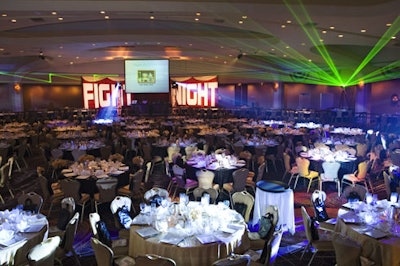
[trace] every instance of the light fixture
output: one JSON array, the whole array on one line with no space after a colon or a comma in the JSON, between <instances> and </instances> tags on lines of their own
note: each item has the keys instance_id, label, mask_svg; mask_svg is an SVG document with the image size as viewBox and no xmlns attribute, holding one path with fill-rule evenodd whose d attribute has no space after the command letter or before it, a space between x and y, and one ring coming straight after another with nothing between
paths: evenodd
<instances>
[{"instance_id":1,"label":"light fixture","mask_svg":"<svg viewBox=\"0 0 400 266\"><path fill-rule=\"evenodd\" d=\"M43 51L40 51L39 54L39 58L43 60L45 60L45 57Z\"/></svg>"}]
</instances>

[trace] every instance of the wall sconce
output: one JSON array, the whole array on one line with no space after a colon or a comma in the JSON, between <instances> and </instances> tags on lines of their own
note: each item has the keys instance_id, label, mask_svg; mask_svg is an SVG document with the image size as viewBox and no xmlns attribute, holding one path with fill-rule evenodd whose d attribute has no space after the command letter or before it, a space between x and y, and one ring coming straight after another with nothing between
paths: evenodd
<instances>
[{"instance_id":1,"label":"wall sconce","mask_svg":"<svg viewBox=\"0 0 400 266\"><path fill-rule=\"evenodd\" d=\"M21 85L19 83L15 83L14 86L14 90L17 94L18 93L21 91Z\"/></svg>"}]
</instances>

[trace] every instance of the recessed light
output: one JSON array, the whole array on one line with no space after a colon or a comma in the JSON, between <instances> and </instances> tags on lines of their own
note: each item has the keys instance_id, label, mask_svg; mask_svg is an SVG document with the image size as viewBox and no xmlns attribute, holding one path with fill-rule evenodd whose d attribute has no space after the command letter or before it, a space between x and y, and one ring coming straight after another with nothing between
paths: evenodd
<instances>
[{"instance_id":1,"label":"recessed light","mask_svg":"<svg viewBox=\"0 0 400 266\"><path fill-rule=\"evenodd\" d=\"M286 22L287 24L291 24L293 22L291 20L287 20Z\"/></svg>"},{"instance_id":2,"label":"recessed light","mask_svg":"<svg viewBox=\"0 0 400 266\"><path fill-rule=\"evenodd\" d=\"M397 37L396 36L392 36L391 39L396 39Z\"/></svg>"},{"instance_id":3,"label":"recessed light","mask_svg":"<svg viewBox=\"0 0 400 266\"><path fill-rule=\"evenodd\" d=\"M286 25L281 25L281 28L286 28Z\"/></svg>"},{"instance_id":4,"label":"recessed light","mask_svg":"<svg viewBox=\"0 0 400 266\"><path fill-rule=\"evenodd\" d=\"M243 19L247 19L247 16L245 15L242 16Z\"/></svg>"},{"instance_id":5,"label":"recessed light","mask_svg":"<svg viewBox=\"0 0 400 266\"><path fill-rule=\"evenodd\" d=\"M11 21L12 23L16 23L17 22L16 19L12 19Z\"/></svg>"},{"instance_id":6,"label":"recessed light","mask_svg":"<svg viewBox=\"0 0 400 266\"><path fill-rule=\"evenodd\" d=\"M150 18L152 21L155 17L154 16L150 16Z\"/></svg>"},{"instance_id":7,"label":"recessed light","mask_svg":"<svg viewBox=\"0 0 400 266\"><path fill-rule=\"evenodd\" d=\"M63 17L59 17L58 19L59 21L63 21Z\"/></svg>"},{"instance_id":8,"label":"recessed light","mask_svg":"<svg viewBox=\"0 0 400 266\"><path fill-rule=\"evenodd\" d=\"M200 12L196 12L196 16L200 16L202 14Z\"/></svg>"},{"instance_id":9,"label":"recessed light","mask_svg":"<svg viewBox=\"0 0 400 266\"><path fill-rule=\"evenodd\" d=\"M325 34L328 32L326 30L322 30L322 33Z\"/></svg>"},{"instance_id":10,"label":"recessed light","mask_svg":"<svg viewBox=\"0 0 400 266\"><path fill-rule=\"evenodd\" d=\"M359 30L363 33L364 33L368 30L364 29Z\"/></svg>"},{"instance_id":11,"label":"recessed light","mask_svg":"<svg viewBox=\"0 0 400 266\"><path fill-rule=\"evenodd\" d=\"M105 14L107 12L103 11L100 11L100 14Z\"/></svg>"},{"instance_id":12,"label":"recessed light","mask_svg":"<svg viewBox=\"0 0 400 266\"><path fill-rule=\"evenodd\" d=\"M339 34L338 36L339 38L343 38L345 36L343 34Z\"/></svg>"},{"instance_id":13,"label":"recessed light","mask_svg":"<svg viewBox=\"0 0 400 266\"><path fill-rule=\"evenodd\" d=\"M288 49L291 47L289 46L284 47L287 49Z\"/></svg>"},{"instance_id":14,"label":"recessed light","mask_svg":"<svg viewBox=\"0 0 400 266\"><path fill-rule=\"evenodd\" d=\"M196 18L193 20L198 21L199 21L199 18Z\"/></svg>"},{"instance_id":15,"label":"recessed light","mask_svg":"<svg viewBox=\"0 0 400 266\"><path fill-rule=\"evenodd\" d=\"M106 19L107 19L111 18L108 16L103 17Z\"/></svg>"},{"instance_id":16,"label":"recessed light","mask_svg":"<svg viewBox=\"0 0 400 266\"><path fill-rule=\"evenodd\" d=\"M7 14L4 13L0 16L4 17L7 17Z\"/></svg>"},{"instance_id":17,"label":"recessed light","mask_svg":"<svg viewBox=\"0 0 400 266\"><path fill-rule=\"evenodd\" d=\"M336 28L333 26L328 27L332 30L334 30Z\"/></svg>"},{"instance_id":18,"label":"recessed light","mask_svg":"<svg viewBox=\"0 0 400 266\"><path fill-rule=\"evenodd\" d=\"M303 43L300 44L303 46L307 45L303 42Z\"/></svg>"},{"instance_id":19,"label":"recessed light","mask_svg":"<svg viewBox=\"0 0 400 266\"><path fill-rule=\"evenodd\" d=\"M285 55L284 53L283 57L287 57L286 53Z\"/></svg>"},{"instance_id":20,"label":"recessed light","mask_svg":"<svg viewBox=\"0 0 400 266\"><path fill-rule=\"evenodd\" d=\"M53 15L57 15L57 13L58 12L54 11L50 13Z\"/></svg>"},{"instance_id":21,"label":"recessed light","mask_svg":"<svg viewBox=\"0 0 400 266\"><path fill-rule=\"evenodd\" d=\"M243 21L241 20L238 21L239 24L243 24Z\"/></svg>"},{"instance_id":22,"label":"recessed light","mask_svg":"<svg viewBox=\"0 0 400 266\"><path fill-rule=\"evenodd\" d=\"M393 24L390 23L387 23L386 26L389 27Z\"/></svg>"}]
</instances>

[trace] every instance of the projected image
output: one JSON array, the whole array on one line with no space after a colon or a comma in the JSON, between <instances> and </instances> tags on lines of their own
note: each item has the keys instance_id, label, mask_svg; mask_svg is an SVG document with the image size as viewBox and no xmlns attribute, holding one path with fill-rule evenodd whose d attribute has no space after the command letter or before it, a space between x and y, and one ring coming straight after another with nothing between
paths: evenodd
<instances>
[{"instance_id":1,"label":"projected image","mask_svg":"<svg viewBox=\"0 0 400 266\"><path fill-rule=\"evenodd\" d=\"M125 60L125 87L127 93L169 93L169 60Z\"/></svg>"},{"instance_id":2,"label":"projected image","mask_svg":"<svg viewBox=\"0 0 400 266\"><path fill-rule=\"evenodd\" d=\"M145 84L152 84L156 82L155 78L156 76L156 72L153 70L138 70L138 83Z\"/></svg>"}]
</instances>

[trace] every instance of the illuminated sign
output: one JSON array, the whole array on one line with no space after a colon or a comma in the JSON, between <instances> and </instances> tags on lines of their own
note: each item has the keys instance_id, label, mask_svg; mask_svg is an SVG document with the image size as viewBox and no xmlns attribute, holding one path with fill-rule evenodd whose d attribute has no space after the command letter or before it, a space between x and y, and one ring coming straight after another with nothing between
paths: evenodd
<instances>
[{"instance_id":1,"label":"illuminated sign","mask_svg":"<svg viewBox=\"0 0 400 266\"><path fill-rule=\"evenodd\" d=\"M216 80L216 76L207 80L202 80L199 78L192 78L184 80L174 79L177 85L171 89L172 106L180 106L203 107L216 107L217 103L217 95L218 83Z\"/></svg>"},{"instance_id":2,"label":"illuminated sign","mask_svg":"<svg viewBox=\"0 0 400 266\"><path fill-rule=\"evenodd\" d=\"M85 109L102 108L112 106L128 106L132 104L133 95L125 92L125 85L122 81L117 81L121 84L121 88L117 90L115 88L116 81L106 78L101 80L93 81L88 80L83 78L82 84L83 90L83 105Z\"/></svg>"}]
</instances>

